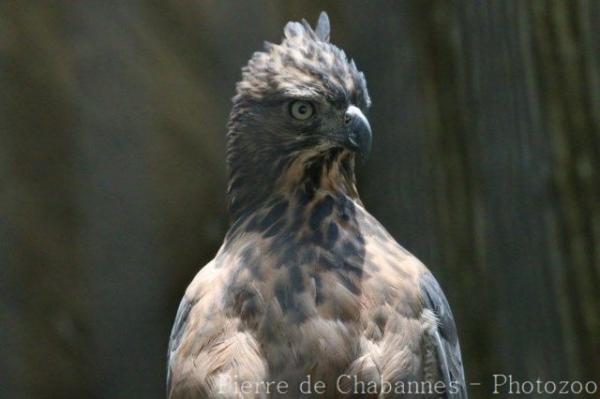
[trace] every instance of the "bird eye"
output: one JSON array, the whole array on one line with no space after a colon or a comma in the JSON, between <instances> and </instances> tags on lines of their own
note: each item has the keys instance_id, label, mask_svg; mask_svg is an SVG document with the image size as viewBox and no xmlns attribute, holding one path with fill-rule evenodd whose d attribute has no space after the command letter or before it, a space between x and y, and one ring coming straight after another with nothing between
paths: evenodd
<instances>
[{"instance_id":1,"label":"bird eye","mask_svg":"<svg viewBox=\"0 0 600 399\"><path fill-rule=\"evenodd\" d=\"M314 113L314 106L310 102L301 100L295 100L290 105L290 113L292 117L298 120L305 120L311 117Z\"/></svg>"}]
</instances>

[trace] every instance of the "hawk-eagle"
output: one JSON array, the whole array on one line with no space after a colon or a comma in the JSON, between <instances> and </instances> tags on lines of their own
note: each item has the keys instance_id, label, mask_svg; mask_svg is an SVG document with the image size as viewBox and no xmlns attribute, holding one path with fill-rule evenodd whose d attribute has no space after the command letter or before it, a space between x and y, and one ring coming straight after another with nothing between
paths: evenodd
<instances>
[{"instance_id":1,"label":"hawk-eagle","mask_svg":"<svg viewBox=\"0 0 600 399\"><path fill-rule=\"evenodd\" d=\"M354 170L356 159L368 154L371 144L371 128L364 114L370 105L365 78L343 51L329 42L329 18L323 12L314 30L306 21L287 23L281 44L266 43L264 51L256 52L242 71L242 79L237 85L227 133L227 159L229 170L228 200L232 224L216 257L201 269L188 288L179 307L169 342L167 392L168 398L353 397L380 397L467 398L463 369L454 319L442 290L428 269L404 248L365 209L357 193Z\"/></svg>"}]
</instances>

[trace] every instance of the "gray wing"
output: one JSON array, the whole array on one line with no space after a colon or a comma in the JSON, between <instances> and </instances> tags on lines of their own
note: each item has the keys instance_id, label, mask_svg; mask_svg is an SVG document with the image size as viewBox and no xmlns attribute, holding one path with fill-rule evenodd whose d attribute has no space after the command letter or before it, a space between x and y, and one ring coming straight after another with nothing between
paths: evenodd
<instances>
[{"instance_id":1,"label":"gray wing","mask_svg":"<svg viewBox=\"0 0 600 399\"><path fill-rule=\"evenodd\" d=\"M184 331L187 324L188 318L190 311L194 304L184 296L179 306L170 336L167 357L167 382L166 380L167 397L169 397L171 390L171 354L178 348Z\"/></svg>"},{"instance_id":2,"label":"gray wing","mask_svg":"<svg viewBox=\"0 0 600 399\"><path fill-rule=\"evenodd\" d=\"M459 342L454 318L447 300L443 292L436 279L431 274L427 273L422 276L420 286L426 309L427 308L434 312L438 319L438 327L435 333L433 344L435 348L441 375L448 390L444 397L447 399L468 399L466 386Z\"/></svg>"}]
</instances>

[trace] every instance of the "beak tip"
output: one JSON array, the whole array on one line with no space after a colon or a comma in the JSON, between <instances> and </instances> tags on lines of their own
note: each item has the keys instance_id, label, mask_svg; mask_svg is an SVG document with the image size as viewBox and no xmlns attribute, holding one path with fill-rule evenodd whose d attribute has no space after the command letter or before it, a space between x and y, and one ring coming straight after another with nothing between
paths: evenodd
<instances>
[{"instance_id":1,"label":"beak tip","mask_svg":"<svg viewBox=\"0 0 600 399\"><path fill-rule=\"evenodd\" d=\"M369 158L371 153L371 149L372 145L370 140L366 145L361 146L359 150L359 158L362 163L366 163L367 162Z\"/></svg>"},{"instance_id":2,"label":"beak tip","mask_svg":"<svg viewBox=\"0 0 600 399\"><path fill-rule=\"evenodd\" d=\"M361 110L354 106L350 106L346 113L349 118L350 122L348 125L348 130L349 128L347 139L349 148L358 153L360 159L363 163L368 159L372 145L372 133L370 125L367 119L364 115Z\"/></svg>"}]
</instances>

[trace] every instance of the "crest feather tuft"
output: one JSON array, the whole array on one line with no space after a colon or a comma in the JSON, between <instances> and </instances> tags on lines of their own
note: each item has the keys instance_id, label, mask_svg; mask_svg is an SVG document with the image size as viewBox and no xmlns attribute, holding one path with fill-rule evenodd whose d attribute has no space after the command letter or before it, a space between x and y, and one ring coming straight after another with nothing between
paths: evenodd
<instances>
[{"instance_id":1,"label":"crest feather tuft","mask_svg":"<svg viewBox=\"0 0 600 399\"><path fill-rule=\"evenodd\" d=\"M287 23L284 29L284 33L286 38L290 40L294 38L302 35L306 32L305 28L302 24L298 22L293 21Z\"/></svg>"},{"instance_id":2,"label":"crest feather tuft","mask_svg":"<svg viewBox=\"0 0 600 399\"><path fill-rule=\"evenodd\" d=\"M330 38L330 23L328 15L324 10L320 14L315 30L317 37L321 40L325 42L329 42Z\"/></svg>"}]
</instances>

